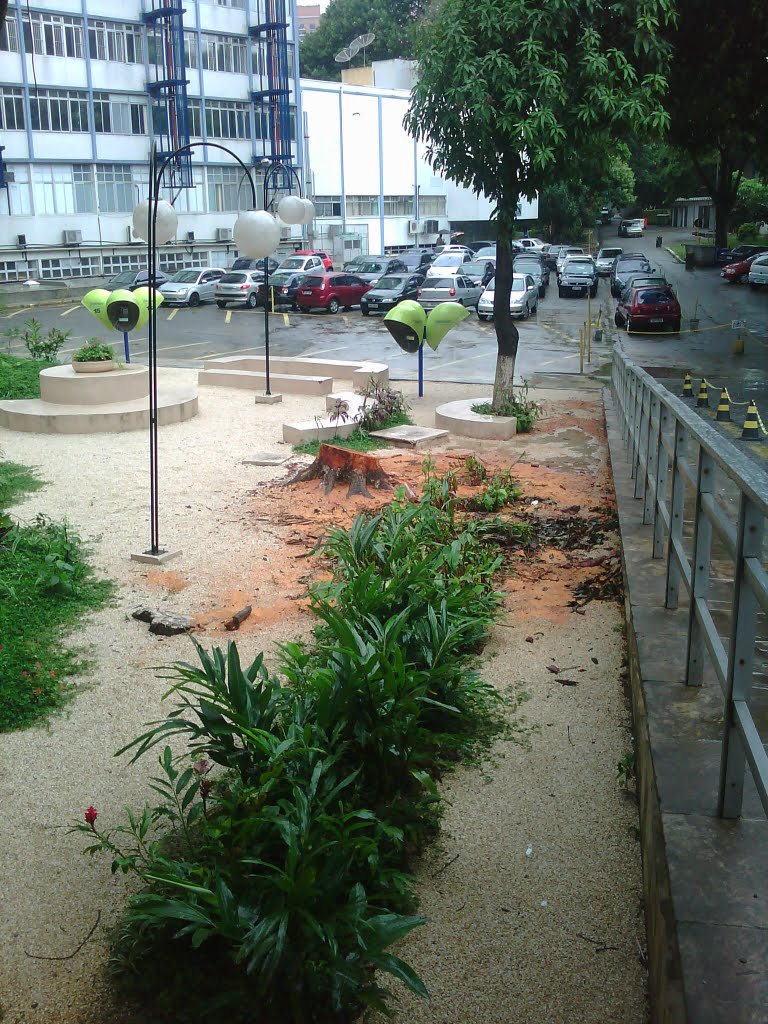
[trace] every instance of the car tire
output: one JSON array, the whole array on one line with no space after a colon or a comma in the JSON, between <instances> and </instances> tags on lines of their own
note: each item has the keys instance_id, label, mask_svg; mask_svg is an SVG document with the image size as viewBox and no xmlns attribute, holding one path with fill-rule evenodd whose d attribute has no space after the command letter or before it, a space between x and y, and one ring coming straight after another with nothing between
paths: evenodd
<instances>
[{"instance_id":1,"label":"car tire","mask_svg":"<svg viewBox=\"0 0 768 1024\"><path fill-rule=\"evenodd\" d=\"M631 317L628 315L626 318L625 325L625 329L627 333L627 334L631 333Z\"/></svg>"},{"instance_id":2,"label":"car tire","mask_svg":"<svg viewBox=\"0 0 768 1024\"><path fill-rule=\"evenodd\" d=\"M530 308L526 302L525 307L520 317L524 320L528 320L530 316Z\"/></svg>"},{"instance_id":3,"label":"car tire","mask_svg":"<svg viewBox=\"0 0 768 1024\"><path fill-rule=\"evenodd\" d=\"M362 316L367 317L370 315L370 311L367 308L361 307L361 310Z\"/></svg>"},{"instance_id":4,"label":"car tire","mask_svg":"<svg viewBox=\"0 0 768 1024\"><path fill-rule=\"evenodd\" d=\"M225 309L227 305L225 301L217 300L216 299L216 304L219 309Z\"/></svg>"},{"instance_id":5,"label":"car tire","mask_svg":"<svg viewBox=\"0 0 768 1024\"><path fill-rule=\"evenodd\" d=\"M671 328L671 333L680 333L681 327L681 320L679 319L672 323Z\"/></svg>"},{"instance_id":6,"label":"car tire","mask_svg":"<svg viewBox=\"0 0 768 1024\"><path fill-rule=\"evenodd\" d=\"M590 290L590 297L594 299L597 295L597 289L596 287Z\"/></svg>"},{"instance_id":7,"label":"car tire","mask_svg":"<svg viewBox=\"0 0 768 1024\"><path fill-rule=\"evenodd\" d=\"M482 321L487 322L492 320L492 315L485 314L478 311L478 319Z\"/></svg>"},{"instance_id":8,"label":"car tire","mask_svg":"<svg viewBox=\"0 0 768 1024\"><path fill-rule=\"evenodd\" d=\"M538 300L530 312L531 312L532 315L537 315L538 313L538 304L539 306Z\"/></svg>"},{"instance_id":9,"label":"car tire","mask_svg":"<svg viewBox=\"0 0 768 1024\"><path fill-rule=\"evenodd\" d=\"M546 293L546 288L544 285L540 286L538 290L538 294L540 298L544 298Z\"/></svg>"},{"instance_id":10,"label":"car tire","mask_svg":"<svg viewBox=\"0 0 768 1024\"><path fill-rule=\"evenodd\" d=\"M250 293L246 300L246 304L247 308L251 309L255 309L258 304L258 298L256 294Z\"/></svg>"},{"instance_id":11,"label":"car tire","mask_svg":"<svg viewBox=\"0 0 768 1024\"><path fill-rule=\"evenodd\" d=\"M565 296L565 290L560 287L558 287L558 294L561 299Z\"/></svg>"},{"instance_id":12,"label":"car tire","mask_svg":"<svg viewBox=\"0 0 768 1024\"><path fill-rule=\"evenodd\" d=\"M623 324L623 320L620 316L618 312L616 312L614 318L614 323L617 328L621 328Z\"/></svg>"},{"instance_id":13,"label":"car tire","mask_svg":"<svg viewBox=\"0 0 768 1024\"><path fill-rule=\"evenodd\" d=\"M189 307L194 308L200 305L200 296L197 292L193 292L190 296L188 302Z\"/></svg>"},{"instance_id":14,"label":"car tire","mask_svg":"<svg viewBox=\"0 0 768 1024\"><path fill-rule=\"evenodd\" d=\"M340 305L337 299L331 298L327 305L327 311L332 314L338 313Z\"/></svg>"}]
</instances>

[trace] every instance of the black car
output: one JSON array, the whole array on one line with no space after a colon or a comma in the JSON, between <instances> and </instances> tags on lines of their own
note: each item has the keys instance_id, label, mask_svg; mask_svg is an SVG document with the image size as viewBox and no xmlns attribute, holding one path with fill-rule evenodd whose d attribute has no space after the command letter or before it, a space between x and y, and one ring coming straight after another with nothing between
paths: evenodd
<instances>
[{"instance_id":1,"label":"black car","mask_svg":"<svg viewBox=\"0 0 768 1024\"><path fill-rule=\"evenodd\" d=\"M418 291L425 279L422 273L409 274L393 273L384 276L377 281L374 287L364 294L360 301L362 315L367 316L372 312L386 312L405 299L417 300Z\"/></svg>"},{"instance_id":2,"label":"black car","mask_svg":"<svg viewBox=\"0 0 768 1024\"><path fill-rule=\"evenodd\" d=\"M513 272L519 274L530 274L536 279L539 290L539 296L543 298L550 281L550 268L542 253L527 251L513 256Z\"/></svg>"},{"instance_id":3,"label":"black car","mask_svg":"<svg viewBox=\"0 0 768 1024\"><path fill-rule=\"evenodd\" d=\"M435 254L421 250L409 250L398 254L397 258L405 267L409 271L416 272L423 271L425 274L427 268L431 263Z\"/></svg>"},{"instance_id":4,"label":"black car","mask_svg":"<svg viewBox=\"0 0 768 1024\"><path fill-rule=\"evenodd\" d=\"M547 252L543 254L543 259L545 264L550 271L557 269L557 259L561 248L567 248L571 247L571 243L552 243Z\"/></svg>"},{"instance_id":5,"label":"black car","mask_svg":"<svg viewBox=\"0 0 768 1024\"><path fill-rule=\"evenodd\" d=\"M296 310L296 293L301 281L305 278L306 274L292 271L278 271L270 275L269 290L264 282L259 285L257 293L257 300L259 305L263 306L266 301L271 305L274 300L274 306L289 305L292 309Z\"/></svg>"},{"instance_id":6,"label":"black car","mask_svg":"<svg viewBox=\"0 0 768 1024\"><path fill-rule=\"evenodd\" d=\"M751 257L768 251L768 245L764 246L749 244L743 244L732 249L724 248L717 249L715 255L716 262L722 264L745 261Z\"/></svg>"},{"instance_id":7,"label":"black car","mask_svg":"<svg viewBox=\"0 0 768 1024\"><path fill-rule=\"evenodd\" d=\"M462 265L461 272L475 283L482 284L484 288L490 280L495 276L495 260L476 259Z\"/></svg>"},{"instance_id":8,"label":"black car","mask_svg":"<svg viewBox=\"0 0 768 1024\"><path fill-rule=\"evenodd\" d=\"M122 272L111 279L104 285L105 290L110 291L114 291L119 289L133 291L139 288L148 286L150 282L149 275L145 269L140 271L126 271ZM156 273L155 286L157 288L169 281L171 277L163 272L158 270Z\"/></svg>"},{"instance_id":9,"label":"black car","mask_svg":"<svg viewBox=\"0 0 768 1024\"><path fill-rule=\"evenodd\" d=\"M265 268L265 259L255 259L243 257L238 257L234 262L231 268L232 271L255 270L264 272ZM270 275L277 269L279 265L277 260L267 257Z\"/></svg>"},{"instance_id":10,"label":"black car","mask_svg":"<svg viewBox=\"0 0 768 1024\"><path fill-rule=\"evenodd\" d=\"M654 273L644 254L624 254L617 259L611 272L610 279L611 296L620 297L630 276L640 274L649 274Z\"/></svg>"}]
</instances>

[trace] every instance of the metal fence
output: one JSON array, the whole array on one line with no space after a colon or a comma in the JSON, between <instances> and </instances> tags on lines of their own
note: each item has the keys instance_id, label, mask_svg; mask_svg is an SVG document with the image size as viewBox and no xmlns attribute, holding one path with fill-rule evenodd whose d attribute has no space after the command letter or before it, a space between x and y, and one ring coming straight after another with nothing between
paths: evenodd
<instances>
[{"instance_id":1,"label":"metal fence","mask_svg":"<svg viewBox=\"0 0 768 1024\"><path fill-rule=\"evenodd\" d=\"M684 403L616 348L613 355L612 384L634 484L634 498L643 501L643 523L653 527L653 558L667 560L665 607L677 609L682 587L687 593L689 609L686 666L686 685L702 686L706 653L724 694L722 743L718 811L723 818L735 818L741 815L746 764L750 768L763 808L768 815L768 758L753 715L756 688L763 698L766 689L760 679L765 667L762 650L768 640L768 575L764 567L765 520L768 515L768 476Z\"/></svg>"}]
</instances>

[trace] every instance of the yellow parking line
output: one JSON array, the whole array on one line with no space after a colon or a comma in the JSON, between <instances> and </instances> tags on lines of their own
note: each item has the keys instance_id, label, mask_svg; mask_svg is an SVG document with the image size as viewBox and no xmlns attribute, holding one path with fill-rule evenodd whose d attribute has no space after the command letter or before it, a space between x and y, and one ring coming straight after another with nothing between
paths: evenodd
<instances>
[{"instance_id":1,"label":"yellow parking line","mask_svg":"<svg viewBox=\"0 0 768 1024\"><path fill-rule=\"evenodd\" d=\"M231 310L227 310L225 317L225 323L228 324L231 322L232 315L232 311Z\"/></svg>"},{"instance_id":2,"label":"yellow parking line","mask_svg":"<svg viewBox=\"0 0 768 1024\"><path fill-rule=\"evenodd\" d=\"M70 315L69 314L77 309L82 308L79 306L73 306L75 307L71 307L60 314L62 318L63 317Z\"/></svg>"},{"instance_id":3,"label":"yellow parking line","mask_svg":"<svg viewBox=\"0 0 768 1024\"><path fill-rule=\"evenodd\" d=\"M290 326L290 322L289 315L285 312L281 315L283 315L284 324L286 327Z\"/></svg>"},{"instance_id":4,"label":"yellow parking line","mask_svg":"<svg viewBox=\"0 0 768 1024\"><path fill-rule=\"evenodd\" d=\"M176 315L178 312L178 307L172 310L169 314L167 318L168 321L172 320Z\"/></svg>"},{"instance_id":5,"label":"yellow parking line","mask_svg":"<svg viewBox=\"0 0 768 1024\"><path fill-rule=\"evenodd\" d=\"M343 314L342 319L345 323L345 324L349 324L349 320L348 316L344 315Z\"/></svg>"}]
</instances>

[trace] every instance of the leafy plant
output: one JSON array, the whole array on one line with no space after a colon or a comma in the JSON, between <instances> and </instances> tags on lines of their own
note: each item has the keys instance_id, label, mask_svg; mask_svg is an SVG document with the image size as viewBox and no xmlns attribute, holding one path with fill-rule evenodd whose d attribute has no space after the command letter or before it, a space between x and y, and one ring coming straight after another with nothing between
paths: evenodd
<instances>
[{"instance_id":1,"label":"leafy plant","mask_svg":"<svg viewBox=\"0 0 768 1024\"><path fill-rule=\"evenodd\" d=\"M339 421L346 423L349 418L349 403L340 398L336 400L333 408L329 414L329 418L334 424L337 430ZM339 436L335 432L334 436L335 440Z\"/></svg>"},{"instance_id":2,"label":"leafy plant","mask_svg":"<svg viewBox=\"0 0 768 1024\"><path fill-rule=\"evenodd\" d=\"M40 397L39 373L43 369L56 364L52 361L0 355L0 400L36 398Z\"/></svg>"},{"instance_id":3,"label":"leafy plant","mask_svg":"<svg viewBox=\"0 0 768 1024\"><path fill-rule=\"evenodd\" d=\"M474 456L470 455L465 458L464 463L465 472L469 483L476 486L482 483L487 479L488 473L486 468L482 461Z\"/></svg>"},{"instance_id":4,"label":"leafy plant","mask_svg":"<svg viewBox=\"0 0 768 1024\"><path fill-rule=\"evenodd\" d=\"M628 790L631 784L634 783L636 776L636 755L634 751L630 750L617 762L617 778L621 789Z\"/></svg>"},{"instance_id":5,"label":"leafy plant","mask_svg":"<svg viewBox=\"0 0 768 1024\"><path fill-rule=\"evenodd\" d=\"M465 502L465 507L476 510L481 510L487 512L495 512L519 499L521 492L510 471L495 474L489 479L487 479L484 487L480 494Z\"/></svg>"},{"instance_id":6,"label":"leafy plant","mask_svg":"<svg viewBox=\"0 0 768 1024\"><path fill-rule=\"evenodd\" d=\"M6 335L9 340L21 339L32 358L50 361L55 361L60 349L64 346L72 331L63 331L54 327L44 334L42 325L34 316L26 320L24 330L14 327L6 331Z\"/></svg>"},{"instance_id":7,"label":"leafy plant","mask_svg":"<svg viewBox=\"0 0 768 1024\"><path fill-rule=\"evenodd\" d=\"M98 338L92 338L87 340L85 344L73 354L72 360L80 362L97 362L114 360L115 357L114 348L110 345L104 343Z\"/></svg>"},{"instance_id":8,"label":"leafy plant","mask_svg":"<svg viewBox=\"0 0 768 1024\"><path fill-rule=\"evenodd\" d=\"M408 405L404 396L401 392L382 384L371 378L363 391L364 399L362 414L360 421L361 427L368 432L411 422L408 413Z\"/></svg>"},{"instance_id":9,"label":"leafy plant","mask_svg":"<svg viewBox=\"0 0 768 1024\"><path fill-rule=\"evenodd\" d=\"M496 405L489 402L472 404L472 411L482 415L507 416L513 416L517 418L517 433L526 433L531 431L536 421L542 413L541 403L528 398L528 385L525 381L523 386L513 398L504 400Z\"/></svg>"}]
</instances>

